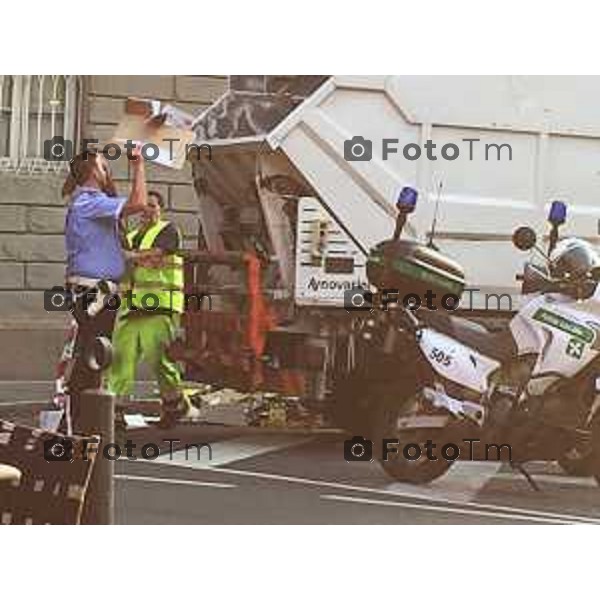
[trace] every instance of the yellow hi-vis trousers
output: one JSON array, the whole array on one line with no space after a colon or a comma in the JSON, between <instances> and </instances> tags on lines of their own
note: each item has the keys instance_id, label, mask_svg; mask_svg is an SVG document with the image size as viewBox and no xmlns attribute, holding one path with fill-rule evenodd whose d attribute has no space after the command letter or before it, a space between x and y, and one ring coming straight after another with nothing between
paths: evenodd
<instances>
[{"instance_id":1,"label":"yellow hi-vis trousers","mask_svg":"<svg viewBox=\"0 0 600 600\"><path fill-rule=\"evenodd\" d=\"M124 312L119 311L112 337L114 355L107 377L107 389L117 395L132 395L138 365L142 359L150 366L157 379L161 398L171 400L179 396L189 405L189 401L185 395L181 393L181 374L178 364L169 358L166 351L169 344L174 340L180 320L180 315L176 313L152 313L148 311Z\"/></svg>"}]
</instances>

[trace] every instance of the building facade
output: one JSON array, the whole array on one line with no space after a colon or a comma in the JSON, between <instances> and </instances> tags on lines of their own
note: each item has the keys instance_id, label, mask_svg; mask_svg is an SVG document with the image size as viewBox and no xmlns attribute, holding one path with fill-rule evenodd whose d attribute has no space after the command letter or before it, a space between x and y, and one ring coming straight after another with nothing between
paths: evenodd
<instances>
[{"instance_id":1,"label":"building facade","mask_svg":"<svg viewBox=\"0 0 600 600\"><path fill-rule=\"evenodd\" d=\"M60 191L66 174L64 161L48 162L44 157L44 142L57 134L74 141L76 147L81 139L94 138L105 141L110 138L124 111L125 100L129 97L152 98L173 104L194 115L200 114L226 91L228 81L226 76L0 76L0 347L0 379L50 379L63 337L65 314L47 312L44 308L43 291L55 285L62 285L64 278L64 227L65 205ZM197 204L189 165L178 171L151 164L147 167L149 187L162 193L169 206L165 216L178 224L184 236L184 244L188 247L196 243L198 228ZM120 193L127 193L129 184L127 159L123 157L113 163L113 170Z\"/></svg>"}]
</instances>

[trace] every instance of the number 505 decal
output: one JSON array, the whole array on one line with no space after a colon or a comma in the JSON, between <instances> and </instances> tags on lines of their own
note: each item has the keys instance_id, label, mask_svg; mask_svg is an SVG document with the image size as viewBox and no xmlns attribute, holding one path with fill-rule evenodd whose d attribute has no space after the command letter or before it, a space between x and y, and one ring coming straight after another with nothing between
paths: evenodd
<instances>
[{"instance_id":1,"label":"number 505 decal","mask_svg":"<svg viewBox=\"0 0 600 600\"><path fill-rule=\"evenodd\" d=\"M434 347L431 351L429 358L444 366L448 367L452 364L453 356L438 348Z\"/></svg>"}]
</instances>

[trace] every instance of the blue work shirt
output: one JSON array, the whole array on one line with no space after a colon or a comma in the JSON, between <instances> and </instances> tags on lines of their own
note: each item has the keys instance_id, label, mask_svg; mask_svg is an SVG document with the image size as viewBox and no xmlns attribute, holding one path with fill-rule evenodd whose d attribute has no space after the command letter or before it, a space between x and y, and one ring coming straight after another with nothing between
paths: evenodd
<instances>
[{"instance_id":1,"label":"blue work shirt","mask_svg":"<svg viewBox=\"0 0 600 600\"><path fill-rule=\"evenodd\" d=\"M119 219L127 198L123 197L110 197L97 188L79 187L74 192L67 212L66 225L67 276L77 276L110 280L118 282L125 272L125 261L119 235Z\"/></svg>"}]
</instances>

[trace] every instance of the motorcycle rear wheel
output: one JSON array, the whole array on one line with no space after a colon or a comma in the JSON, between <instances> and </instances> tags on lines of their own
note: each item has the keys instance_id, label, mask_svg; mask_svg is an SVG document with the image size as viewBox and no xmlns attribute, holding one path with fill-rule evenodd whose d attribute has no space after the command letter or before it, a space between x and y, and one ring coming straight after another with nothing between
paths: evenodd
<instances>
[{"instance_id":1,"label":"motorcycle rear wheel","mask_svg":"<svg viewBox=\"0 0 600 600\"><path fill-rule=\"evenodd\" d=\"M445 474L453 463L446 460L439 454L440 442L439 438L445 430L420 429L399 431L397 425L398 419L407 416L417 408L417 397L413 396L403 401L396 394L389 396L390 391L379 391L388 397L378 399L378 410L375 421L375 444L386 438L399 439L400 443L397 453L390 454L387 461L379 455L378 460L385 473L397 481L414 484L424 484L429 483ZM421 445L422 452L420 458L416 460L409 460L404 457L402 450L406 443ZM432 440L437 446L437 460L428 459L423 446L428 440Z\"/></svg>"}]
</instances>

